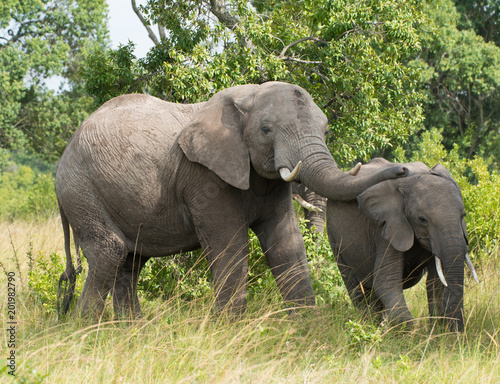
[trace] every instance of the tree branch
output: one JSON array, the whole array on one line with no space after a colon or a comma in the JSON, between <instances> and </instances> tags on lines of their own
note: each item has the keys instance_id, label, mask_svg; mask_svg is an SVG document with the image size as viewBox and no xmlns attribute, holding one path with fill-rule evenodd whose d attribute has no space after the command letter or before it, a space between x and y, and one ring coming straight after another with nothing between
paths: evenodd
<instances>
[{"instance_id":1,"label":"tree branch","mask_svg":"<svg viewBox=\"0 0 500 384\"><path fill-rule=\"evenodd\" d=\"M225 27L234 32L236 28L240 21L239 18L230 13L230 11L226 8L224 0L209 0L210 10ZM246 37L245 33L240 36L236 36L240 45L253 51L255 47L251 40Z\"/></svg>"},{"instance_id":2,"label":"tree branch","mask_svg":"<svg viewBox=\"0 0 500 384\"><path fill-rule=\"evenodd\" d=\"M281 59L285 61L290 61L299 63L304 64L321 64L324 62L320 61L311 61L299 59L292 57L278 57Z\"/></svg>"},{"instance_id":3,"label":"tree branch","mask_svg":"<svg viewBox=\"0 0 500 384\"><path fill-rule=\"evenodd\" d=\"M135 0L131 0L132 6L133 9L143 25L146 29L148 33L148 35L155 45L159 45L160 42L155 34L142 14L138 8Z\"/></svg>"},{"instance_id":4,"label":"tree branch","mask_svg":"<svg viewBox=\"0 0 500 384\"><path fill-rule=\"evenodd\" d=\"M160 36L160 39L162 39L166 37L165 28L161 25L159 23L158 27L158 31Z\"/></svg>"},{"instance_id":5,"label":"tree branch","mask_svg":"<svg viewBox=\"0 0 500 384\"><path fill-rule=\"evenodd\" d=\"M302 42L307 41L312 41L324 43L326 44L328 42L317 37L311 37L313 36L310 37L306 37L298 40L289 44L285 47L284 47L279 56L280 59L286 59L285 54L288 49Z\"/></svg>"},{"instance_id":6,"label":"tree branch","mask_svg":"<svg viewBox=\"0 0 500 384\"><path fill-rule=\"evenodd\" d=\"M219 21L233 32L239 22L239 19L228 11L225 5L225 0L209 0L210 7L210 11L216 16Z\"/></svg>"}]
</instances>

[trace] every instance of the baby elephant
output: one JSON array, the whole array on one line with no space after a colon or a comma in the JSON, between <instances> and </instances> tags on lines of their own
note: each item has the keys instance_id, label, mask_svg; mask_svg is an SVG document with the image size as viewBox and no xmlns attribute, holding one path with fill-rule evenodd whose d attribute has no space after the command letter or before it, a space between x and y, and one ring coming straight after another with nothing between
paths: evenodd
<instances>
[{"instance_id":1,"label":"baby elephant","mask_svg":"<svg viewBox=\"0 0 500 384\"><path fill-rule=\"evenodd\" d=\"M403 290L411 287L418 283L427 270L427 296L430 315L444 317L450 329L462 331L464 327L463 302L464 260L471 269L477 281L477 276L467 254L467 236L464 205L459 187L445 167L439 164L430 170L424 163L417 162L403 165L409 169L409 175L405 178L384 181L369 188L357 197L357 201L345 202L327 200L327 227L329 239L344 281L352 301L359 306L367 305L372 312L381 313L393 326L413 320L404 299ZM363 177L395 165L385 159L377 158L362 167L358 175Z\"/></svg>"}]
</instances>

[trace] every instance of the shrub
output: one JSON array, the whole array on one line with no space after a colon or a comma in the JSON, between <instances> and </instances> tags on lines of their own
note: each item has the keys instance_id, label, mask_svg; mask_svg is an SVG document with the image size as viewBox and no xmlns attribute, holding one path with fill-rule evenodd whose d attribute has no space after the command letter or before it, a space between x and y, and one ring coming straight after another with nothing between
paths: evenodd
<instances>
[{"instance_id":1,"label":"shrub","mask_svg":"<svg viewBox=\"0 0 500 384\"><path fill-rule=\"evenodd\" d=\"M208 263L202 255L200 251L194 251L163 258L153 258L144 267L139 278L138 287L148 299L158 298L167 299L175 296L187 300L191 300L202 296L210 290L210 276Z\"/></svg>"},{"instance_id":2,"label":"shrub","mask_svg":"<svg viewBox=\"0 0 500 384\"><path fill-rule=\"evenodd\" d=\"M299 219L299 223L303 236L313 287L316 297L316 303L321 304L335 305L340 302L344 302L348 300L343 281L335 260L335 257L325 234L320 234L313 230L309 230L306 225L307 220Z\"/></svg>"},{"instance_id":3,"label":"shrub","mask_svg":"<svg viewBox=\"0 0 500 384\"><path fill-rule=\"evenodd\" d=\"M348 320L345 324L346 330L346 335L348 339L350 347L361 351L364 348L371 347L381 342L382 338L382 333L381 328L376 327L370 324L361 324L357 322L352 320Z\"/></svg>"},{"instance_id":4,"label":"shrub","mask_svg":"<svg viewBox=\"0 0 500 384\"><path fill-rule=\"evenodd\" d=\"M31 244L27 254L28 260L28 280L29 294L39 303L43 306L46 315L52 313L56 313L58 285L59 279L65 268L65 263L62 257L57 253L52 253L48 256L40 251L33 255ZM76 285L75 294L71 305L75 305L83 288L85 272L77 277L77 281Z\"/></svg>"},{"instance_id":5,"label":"shrub","mask_svg":"<svg viewBox=\"0 0 500 384\"><path fill-rule=\"evenodd\" d=\"M209 292L211 276L208 263L200 251L196 251L164 258L151 259L144 268L138 282L139 287L148 299L159 298L167 299L176 295L186 300L190 300L205 295ZM304 219L300 219L299 223L302 231L308 257L310 271L317 302L323 304L333 304L346 295L339 270L336 265L328 240L324 236L308 230ZM259 296L272 300L274 296L268 292L276 291L277 287L273 276L261 247L257 236L250 229L249 234L249 254L248 295L249 299Z\"/></svg>"},{"instance_id":6,"label":"shrub","mask_svg":"<svg viewBox=\"0 0 500 384\"><path fill-rule=\"evenodd\" d=\"M57 211L57 200L54 187L54 180L51 174L37 174L28 166L21 166L12 172L5 172L0 175L0 218L9 220L24 219L22 220L38 219L42 220L54 216Z\"/></svg>"}]
</instances>

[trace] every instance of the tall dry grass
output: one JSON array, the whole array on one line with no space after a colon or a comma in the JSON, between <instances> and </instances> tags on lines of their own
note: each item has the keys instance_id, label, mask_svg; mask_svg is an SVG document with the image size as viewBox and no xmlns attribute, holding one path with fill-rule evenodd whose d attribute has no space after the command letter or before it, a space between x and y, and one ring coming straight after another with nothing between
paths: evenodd
<instances>
[{"instance_id":1,"label":"tall dry grass","mask_svg":"<svg viewBox=\"0 0 500 384\"><path fill-rule=\"evenodd\" d=\"M423 285L419 285L407 293L410 310L418 319L416 327L407 331L393 330L378 326L352 308L347 300L304 310L291 316L283 309L281 299L269 300L276 292L264 292L251 300L246 314L237 319L214 315L211 296L186 302L176 295L167 301L142 299L144 318L130 323L106 320L90 325L72 318L65 322L58 322L54 311L48 313L28 290L29 254L63 253L63 239L59 221L55 219L45 223L0 223L0 260L7 271L15 271L17 277L17 316L16 378L11 379L1 365L0 382L57 383L327 383L335 382L364 383L500 383L500 271L497 265L489 265L479 270L480 284L467 277L465 291L466 331L462 334L450 334L429 324ZM6 327L6 301L2 295L0 306L4 330ZM4 272L0 271L1 293L5 292L6 282ZM8 353L3 341L0 357ZM108 308L106 319L113 319Z\"/></svg>"}]
</instances>

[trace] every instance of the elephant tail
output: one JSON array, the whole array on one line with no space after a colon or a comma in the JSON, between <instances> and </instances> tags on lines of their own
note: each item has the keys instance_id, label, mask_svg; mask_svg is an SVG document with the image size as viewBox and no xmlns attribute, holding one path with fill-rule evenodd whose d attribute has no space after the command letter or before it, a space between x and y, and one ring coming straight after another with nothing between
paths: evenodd
<instances>
[{"instance_id":1,"label":"elephant tail","mask_svg":"<svg viewBox=\"0 0 500 384\"><path fill-rule=\"evenodd\" d=\"M76 270L73 265L70 247L70 227L69 222L61 206L59 206L62 225L63 227L66 261L66 268L60 277L58 286L57 305L58 318L61 320L68 311L74 294L76 282L76 276L82 271L81 261L79 255L79 246L76 244L78 266ZM62 282L68 282L65 284Z\"/></svg>"}]
</instances>

